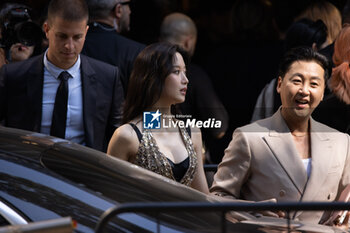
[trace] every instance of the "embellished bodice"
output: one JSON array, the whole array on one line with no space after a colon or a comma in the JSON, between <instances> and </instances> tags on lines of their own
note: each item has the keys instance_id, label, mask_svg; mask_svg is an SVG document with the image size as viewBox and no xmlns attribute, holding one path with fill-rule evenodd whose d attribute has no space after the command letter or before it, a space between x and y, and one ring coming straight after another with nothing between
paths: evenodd
<instances>
[{"instance_id":1,"label":"embellished bodice","mask_svg":"<svg viewBox=\"0 0 350 233\"><path fill-rule=\"evenodd\" d=\"M185 129L180 127L179 131L185 144L188 156L185 160L178 164L175 164L171 161L162 153L160 151L151 131L147 129L143 130L142 137L136 156L130 162L161 175L171 179L176 180L173 172L174 166L188 164L187 170L179 182L188 186L190 185L194 177L196 171L197 165L197 157L193 145L192 141Z\"/></svg>"}]
</instances>

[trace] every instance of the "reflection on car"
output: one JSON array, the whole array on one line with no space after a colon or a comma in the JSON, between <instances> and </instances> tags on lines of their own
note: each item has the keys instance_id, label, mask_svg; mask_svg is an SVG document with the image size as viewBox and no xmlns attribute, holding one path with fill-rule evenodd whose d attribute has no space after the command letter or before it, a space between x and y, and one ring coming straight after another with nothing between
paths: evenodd
<instances>
[{"instance_id":1,"label":"reflection on car","mask_svg":"<svg viewBox=\"0 0 350 233\"><path fill-rule=\"evenodd\" d=\"M209 201L210 197L178 183L134 165L117 159L95 150L63 140L37 133L4 127L0 127L0 200L12 209L27 222L39 221L69 216L78 222L76 232L93 232L102 213L113 206L128 202L195 201ZM212 232L219 231L220 217L218 213L207 214L195 213L185 213L178 215L169 213L159 216L161 232ZM142 215L130 213L115 217L108 225L106 232L155 232L157 228L156 221L152 215ZM10 221L3 220L2 225L10 224Z\"/></svg>"},{"instance_id":2,"label":"reflection on car","mask_svg":"<svg viewBox=\"0 0 350 233\"><path fill-rule=\"evenodd\" d=\"M101 216L106 210L124 203L151 202L215 202L213 198L198 191L132 164L107 155L103 153L68 141L37 133L0 126L0 226L13 225L61 218L69 216L78 223L75 232L93 232ZM133 213L125 213L114 217L107 225L104 232L155 232L159 230L163 232L221 232L222 216L220 212L200 212L186 211L180 213L141 214ZM230 220L226 220L226 232L266 232L264 225L261 220L252 219L245 222L239 222L231 212ZM281 225L273 223L277 226L274 230L285 230ZM325 227L323 232L335 232Z\"/></svg>"}]
</instances>

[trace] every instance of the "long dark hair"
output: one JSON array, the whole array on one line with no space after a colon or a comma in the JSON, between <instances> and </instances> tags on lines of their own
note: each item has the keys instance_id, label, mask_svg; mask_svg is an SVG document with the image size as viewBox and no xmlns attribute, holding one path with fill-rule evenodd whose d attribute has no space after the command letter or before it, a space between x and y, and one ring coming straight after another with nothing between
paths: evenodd
<instances>
[{"instance_id":1,"label":"long dark hair","mask_svg":"<svg viewBox=\"0 0 350 233\"><path fill-rule=\"evenodd\" d=\"M127 94L124 106L123 117L123 123L127 123L141 114L158 101L161 95L166 77L172 72L176 52L179 52L183 57L186 65L188 55L176 45L165 42L161 42L159 43L155 43L148 46L142 51L140 53L135 60L132 73L130 77Z\"/></svg>"}]
</instances>

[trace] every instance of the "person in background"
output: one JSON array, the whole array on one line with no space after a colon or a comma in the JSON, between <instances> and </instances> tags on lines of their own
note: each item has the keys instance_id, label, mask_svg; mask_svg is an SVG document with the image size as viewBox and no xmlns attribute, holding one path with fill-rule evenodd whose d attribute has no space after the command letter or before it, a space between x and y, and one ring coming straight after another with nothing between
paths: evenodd
<instances>
[{"instance_id":1,"label":"person in background","mask_svg":"<svg viewBox=\"0 0 350 233\"><path fill-rule=\"evenodd\" d=\"M307 18L313 21L322 20L326 26L327 28L328 33L327 38L328 44L330 44L334 42L342 27L342 17L340 12L337 7L328 1L324 0L315 0L310 2L310 3L307 7L300 15L296 17L296 21L301 19L303 18Z\"/></svg>"},{"instance_id":2,"label":"person in background","mask_svg":"<svg viewBox=\"0 0 350 233\"><path fill-rule=\"evenodd\" d=\"M320 20L314 22L305 18L300 20L293 23L288 29L286 33L286 37L284 43L284 48L285 52L286 52L293 48L300 46L306 46L311 48L315 51L318 51L328 45L327 36L327 29L325 24ZM281 103L280 97L276 90L277 84L277 78L275 78L267 84L262 90L257 99L256 103L252 117L251 122L268 117L272 116L276 110L280 107ZM327 94L327 88L326 91Z\"/></svg>"},{"instance_id":3,"label":"person in background","mask_svg":"<svg viewBox=\"0 0 350 233\"><path fill-rule=\"evenodd\" d=\"M324 55L332 62L332 58L334 47L334 42L342 27L347 20L348 8L346 4L341 14L338 8L328 1L323 0L319 1L314 0L310 2L306 8L296 19L304 18L308 18L314 21L318 20L322 20L326 25L328 33L327 40L329 45L322 49L318 51ZM325 90L328 92L328 89Z\"/></svg>"},{"instance_id":4,"label":"person in background","mask_svg":"<svg viewBox=\"0 0 350 233\"><path fill-rule=\"evenodd\" d=\"M225 44L222 44L212 51L206 50L206 63L202 66L207 72L212 81L214 87L218 96L227 110L229 117L229 126L226 135L214 144L216 153L215 158L211 158L215 164L221 161L223 153L235 128L249 123L253 112L256 101L261 90L268 82L276 76L278 65L281 55L281 46L278 40L278 34L273 22L272 8L268 1L254 0L238 0L233 3L230 25L232 23L232 39Z\"/></svg>"},{"instance_id":5,"label":"person in background","mask_svg":"<svg viewBox=\"0 0 350 233\"><path fill-rule=\"evenodd\" d=\"M304 46L311 47L314 51L318 51L324 48L330 44L327 39L328 31L326 26L322 20L313 21L306 18L304 18L297 21L291 25L286 34L286 37L284 43L284 48L285 52L292 48L300 46Z\"/></svg>"},{"instance_id":6,"label":"person in background","mask_svg":"<svg viewBox=\"0 0 350 233\"><path fill-rule=\"evenodd\" d=\"M299 47L291 50L285 54L280 64L277 90L281 97L282 105L273 116L236 129L229 145L214 177L214 181L210 191L216 195L232 199L241 199L253 201L258 201L272 198L276 198L277 202L309 202L313 201L328 202L334 201L350 182L350 140L349 135L337 131L312 119L311 115L324 96L325 81L328 77L329 73L328 67L329 63L326 58L309 47ZM314 223L324 223L330 217L328 212L299 211L291 214L291 219ZM283 213L267 212L263 214L277 217L284 217Z\"/></svg>"},{"instance_id":7,"label":"person in background","mask_svg":"<svg viewBox=\"0 0 350 233\"><path fill-rule=\"evenodd\" d=\"M205 121L209 119L213 119L221 121L221 128L202 129L203 138L206 145L210 144L213 139L214 141L223 137L228 127L228 114L225 108L217 96L213 87L210 79L205 71L199 66L193 63L187 64L187 76L189 80L188 88L185 101L179 105L181 112L186 115L190 115L194 119ZM197 37L197 30L195 25L191 18L181 13L171 13L165 17L161 25L160 32L160 41L164 41L178 45L187 52L190 57L194 55ZM215 156L215 151L209 151L211 156Z\"/></svg>"},{"instance_id":8,"label":"person in background","mask_svg":"<svg viewBox=\"0 0 350 233\"><path fill-rule=\"evenodd\" d=\"M1 35L0 44L4 49L4 55L6 59L5 63L21 61L37 55L43 52L42 49L42 45L44 34L39 25L32 21L30 13L31 9L27 6L23 4L15 3L5 3L0 11L0 21Z\"/></svg>"},{"instance_id":9,"label":"person in background","mask_svg":"<svg viewBox=\"0 0 350 233\"><path fill-rule=\"evenodd\" d=\"M347 0L341 13L341 18L342 28L346 26L350 25L350 1L348 0ZM326 47L320 50L319 52L324 55L331 61L332 65L333 68L334 66L333 61L334 45L334 40L333 43L330 44Z\"/></svg>"},{"instance_id":10,"label":"person in background","mask_svg":"<svg viewBox=\"0 0 350 233\"><path fill-rule=\"evenodd\" d=\"M334 47L333 62L335 67L333 69L331 77L327 84L331 92L320 104L318 108L314 111L313 116L315 119L325 124L342 132L350 134L350 70L349 66L350 56L350 26L348 25L343 28L340 33L335 42Z\"/></svg>"},{"instance_id":11,"label":"person in background","mask_svg":"<svg viewBox=\"0 0 350 233\"><path fill-rule=\"evenodd\" d=\"M80 54L88 28L88 10L85 0L51 0L48 9L48 18L44 25L44 30L49 42L49 46L45 53L20 62L4 65L0 71L0 121L4 121L4 126L39 132L66 139L102 151L106 151L108 142L114 131L121 124L121 107L123 100L123 89L120 81L118 68Z\"/></svg>"},{"instance_id":12,"label":"person in background","mask_svg":"<svg viewBox=\"0 0 350 233\"><path fill-rule=\"evenodd\" d=\"M107 154L135 164L205 193L209 193L207 182L204 173L202 157L202 141L200 131L193 128L182 125L183 121L176 119L171 111L171 106L185 101L188 81L186 74L186 55L175 45L163 42L152 44L145 48L138 56L135 61L134 68L130 78L129 90L125 102L123 116L123 125L116 130L108 146ZM147 120L147 116L152 118Z\"/></svg>"},{"instance_id":13,"label":"person in background","mask_svg":"<svg viewBox=\"0 0 350 233\"><path fill-rule=\"evenodd\" d=\"M115 66L119 67L121 74L121 79L123 87L125 91L125 96L127 93L128 82L133 66L134 61L139 52L146 46L135 41L129 39L119 34L121 31L129 29L130 8L129 4L132 2L128 0L87 0L90 16L89 31L88 31L82 53Z\"/></svg>"},{"instance_id":14,"label":"person in background","mask_svg":"<svg viewBox=\"0 0 350 233\"><path fill-rule=\"evenodd\" d=\"M130 30L130 18L131 10L130 3L131 5L131 0L117 0L117 1L114 7L115 16L116 16L114 25L116 30L118 33L127 32Z\"/></svg>"}]
</instances>

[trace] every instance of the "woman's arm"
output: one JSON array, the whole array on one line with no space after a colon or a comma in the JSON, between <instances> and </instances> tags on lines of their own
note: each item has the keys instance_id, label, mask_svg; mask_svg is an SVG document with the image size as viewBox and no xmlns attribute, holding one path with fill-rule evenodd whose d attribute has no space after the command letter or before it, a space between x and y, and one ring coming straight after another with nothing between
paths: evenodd
<instances>
[{"instance_id":1,"label":"woman's arm","mask_svg":"<svg viewBox=\"0 0 350 233\"><path fill-rule=\"evenodd\" d=\"M195 152L196 152L197 158L197 170L195 174L194 180L192 182L191 187L202 192L206 194L209 194L209 190L207 182L204 171L203 163L202 142L201 131L198 129L193 129L192 127L192 140Z\"/></svg>"},{"instance_id":2,"label":"woman's arm","mask_svg":"<svg viewBox=\"0 0 350 233\"><path fill-rule=\"evenodd\" d=\"M128 161L135 156L136 156L138 150L139 144L139 142L136 134L133 128L128 124L125 124L116 129L109 143L107 151L107 154L118 158L123 160Z\"/></svg>"}]
</instances>

